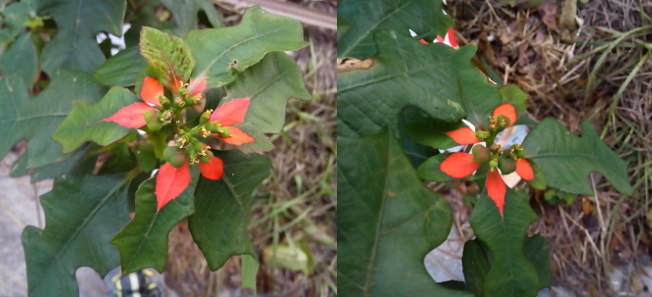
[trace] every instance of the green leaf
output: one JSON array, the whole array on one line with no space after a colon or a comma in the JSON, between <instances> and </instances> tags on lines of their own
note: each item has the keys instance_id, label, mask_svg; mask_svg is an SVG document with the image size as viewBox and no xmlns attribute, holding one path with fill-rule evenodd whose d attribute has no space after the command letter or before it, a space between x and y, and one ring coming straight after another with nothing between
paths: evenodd
<instances>
[{"instance_id":1,"label":"green leaf","mask_svg":"<svg viewBox=\"0 0 652 297\"><path fill-rule=\"evenodd\" d=\"M489 263L488 256L485 252L486 249L478 239L468 241L464 244L462 260L464 276L466 288L475 294L475 296L483 296L483 291L485 279L491 268L491 264Z\"/></svg>"},{"instance_id":2,"label":"green leaf","mask_svg":"<svg viewBox=\"0 0 652 297\"><path fill-rule=\"evenodd\" d=\"M131 1L127 1L127 5L126 18L131 26L124 34L125 43L127 48L137 46L140 40L140 34L142 27L146 26L156 28L160 30L167 31L172 29L173 25L171 22L166 22L159 19L159 15L157 15L158 7L161 5L160 0L140 0L137 2Z\"/></svg>"},{"instance_id":3,"label":"green leaf","mask_svg":"<svg viewBox=\"0 0 652 297\"><path fill-rule=\"evenodd\" d=\"M483 127L487 126L489 117L497 106L501 104L501 99L498 87L488 83L488 78L483 75L471 62L471 57L455 56L454 64L458 66L458 78L457 85L460 90L461 100L467 114L466 118L472 123L477 126ZM474 45L470 45L463 48L472 48L474 53L478 48Z\"/></svg>"},{"instance_id":4,"label":"green leaf","mask_svg":"<svg viewBox=\"0 0 652 297\"><path fill-rule=\"evenodd\" d=\"M35 98L29 98L22 78L14 76L5 76L0 83L0 109L0 134L5 138L0 143L0 157L4 156L18 140L27 140L27 168L30 169L54 163L65 158L60 144L52 139L52 134L68 114L72 107L72 99L83 99L91 103L98 101L104 93L104 88L94 83L88 74L60 69L54 72L49 86Z\"/></svg>"},{"instance_id":5,"label":"green leaf","mask_svg":"<svg viewBox=\"0 0 652 297\"><path fill-rule=\"evenodd\" d=\"M105 61L105 57L101 51L95 37L97 33L105 31L116 36L122 36L122 28L126 5L126 1L104 0L87 1L83 0L71 0L67 1L55 0L38 0L37 3L39 16L51 16L57 24L57 31L53 38L43 49L41 56L41 67L51 76L58 67L64 67L68 69L84 71L90 73Z\"/></svg>"},{"instance_id":6,"label":"green leaf","mask_svg":"<svg viewBox=\"0 0 652 297\"><path fill-rule=\"evenodd\" d=\"M540 280L540 289L546 288L552 286L552 283L550 267L550 245L546 239L542 236L537 234L531 237L526 237L524 245L524 252L526 257L535 267Z\"/></svg>"},{"instance_id":7,"label":"green leaf","mask_svg":"<svg viewBox=\"0 0 652 297\"><path fill-rule=\"evenodd\" d=\"M421 179L440 182L444 182L448 181L452 179L449 175L441 171L440 167L441 163L450 154L440 154L430 158L420 165L417 170L417 174Z\"/></svg>"},{"instance_id":8,"label":"green leaf","mask_svg":"<svg viewBox=\"0 0 652 297\"><path fill-rule=\"evenodd\" d=\"M112 122L102 121L106 118L114 114L122 108L139 100L132 92L127 89L120 87L114 87L105 95L99 103L91 105L83 100L77 100L73 102L73 109L57 129L52 136L55 140L62 144L64 154L72 151L87 141L92 141L101 145L108 145L123 137L129 133L130 129Z\"/></svg>"},{"instance_id":9,"label":"green leaf","mask_svg":"<svg viewBox=\"0 0 652 297\"><path fill-rule=\"evenodd\" d=\"M251 289L255 291L257 287L256 286L256 276L259 269L259 264L255 257L247 254L241 255L242 277L242 283L241 288L247 288Z\"/></svg>"},{"instance_id":10,"label":"green leaf","mask_svg":"<svg viewBox=\"0 0 652 297\"><path fill-rule=\"evenodd\" d=\"M253 193L269 173L270 161L267 156L259 155L246 155L238 151L219 151L214 154L224 161L224 176L219 180L214 181L200 178L195 195L196 212L187 221L194 240L202 251L206 258L211 271L218 270L231 256L246 254L256 257L247 229L249 224L249 216L253 200Z\"/></svg>"},{"instance_id":11,"label":"green leaf","mask_svg":"<svg viewBox=\"0 0 652 297\"><path fill-rule=\"evenodd\" d=\"M289 98L311 99L311 95L305 89L301 72L293 59L281 52L273 52L268 54L258 63L247 69L232 83L226 87L230 95L224 102L228 102L232 99L250 97L251 101L246 117L245 122L261 132L272 133L279 133L285 123L285 107Z\"/></svg>"},{"instance_id":12,"label":"green leaf","mask_svg":"<svg viewBox=\"0 0 652 297\"><path fill-rule=\"evenodd\" d=\"M505 197L504 218L499 212L494 202L486 195L481 195L471 215L470 222L476 236L487 248L492 266L484 280L483 296L524 297L537 295L540 287L540 280L536 269L526 256L523 248L529 224L538 218L529 206L527 200L510 190Z\"/></svg>"},{"instance_id":13,"label":"green leaf","mask_svg":"<svg viewBox=\"0 0 652 297\"><path fill-rule=\"evenodd\" d=\"M137 47L131 47L123 50L111 57L99 67L97 69L93 74L93 78L95 81L104 85L115 86L133 86L139 78L142 78L143 71L147 66L147 62L140 54Z\"/></svg>"},{"instance_id":14,"label":"green leaf","mask_svg":"<svg viewBox=\"0 0 652 297\"><path fill-rule=\"evenodd\" d=\"M37 55L35 47L30 35L27 33L23 33L0 57L0 68L5 75L14 74L18 75L23 79L25 86L27 86L30 90L37 71Z\"/></svg>"},{"instance_id":15,"label":"green leaf","mask_svg":"<svg viewBox=\"0 0 652 297\"><path fill-rule=\"evenodd\" d=\"M192 181L188 188L177 197L169 202L158 212L156 208L157 203L155 193L155 178L150 178L140 185L136 193L136 207L135 216L111 241L118 249L120 253L121 266L123 273L130 273L142 269L150 267L162 273L166 267L168 254L168 235L171 229L180 221L190 215L195 211L193 196L199 173L198 167L191 167Z\"/></svg>"},{"instance_id":16,"label":"green leaf","mask_svg":"<svg viewBox=\"0 0 652 297\"><path fill-rule=\"evenodd\" d=\"M524 92L516 85L507 85L498 89L503 103L511 103L516 109L519 114L524 112L527 107L525 102L529 96Z\"/></svg>"},{"instance_id":17,"label":"green leaf","mask_svg":"<svg viewBox=\"0 0 652 297\"><path fill-rule=\"evenodd\" d=\"M604 175L614 186L617 190L626 195L632 195L633 189L628 182L627 164L623 161L601 141L590 123L582 122L582 137L574 136L555 120L548 118L545 119L529 133L522 145L526 152L526 158L532 159L543 171L547 185L569 193L589 195L593 193L592 187L588 182L588 175L593 171L597 171Z\"/></svg>"},{"instance_id":18,"label":"green leaf","mask_svg":"<svg viewBox=\"0 0 652 297\"><path fill-rule=\"evenodd\" d=\"M171 88L180 81L187 82L195 65L195 60L193 59L188 46L181 38L175 36L171 36L159 30L149 27L143 27L141 33L140 48L140 52L147 61L150 70L161 83L169 88Z\"/></svg>"},{"instance_id":19,"label":"green leaf","mask_svg":"<svg viewBox=\"0 0 652 297\"><path fill-rule=\"evenodd\" d=\"M246 123L233 125L239 127L243 131L249 134L255 141L239 145L237 149L247 154L252 153L256 153L261 154L268 151L274 149L274 145L265 134L257 129Z\"/></svg>"},{"instance_id":20,"label":"green leaf","mask_svg":"<svg viewBox=\"0 0 652 297\"><path fill-rule=\"evenodd\" d=\"M399 113L407 106L413 106L419 108L433 118L456 123L464 116L461 94L457 73L471 67L470 63L463 67L452 62L458 60L470 60L476 49L469 46L456 50L442 44L423 45L406 35L401 35L394 31L378 33L376 39L380 53L374 60L374 65L367 69L338 73L338 135L358 135L363 136L376 134L386 126L397 132ZM471 75L482 76L474 68Z\"/></svg>"},{"instance_id":21,"label":"green leaf","mask_svg":"<svg viewBox=\"0 0 652 297\"><path fill-rule=\"evenodd\" d=\"M223 27L221 15L218 14L211 0L163 0L161 1L173 15L174 20L176 24L175 33L183 37L191 30L197 28L197 16L200 10L203 10L206 14L213 27Z\"/></svg>"},{"instance_id":22,"label":"green leaf","mask_svg":"<svg viewBox=\"0 0 652 297\"><path fill-rule=\"evenodd\" d=\"M347 23L347 32L338 37L338 57L352 57L362 60L373 57L382 52L374 41L374 36L378 31L389 29L396 30L401 34L409 34L408 30L412 29L419 34L424 34L424 38L432 40L437 35L444 36L448 29L454 25L451 18L442 13L442 2L429 0L388 0L362 1L350 0L338 5L338 23L340 18ZM412 40L415 44L419 41Z\"/></svg>"},{"instance_id":23,"label":"green leaf","mask_svg":"<svg viewBox=\"0 0 652 297\"><path fill-rule=\"evenodd\" d=\"M299 21L274 15L264 11L255 6L247 9L239 25L231 27L197 30L191 31L186 37L186 42L191 49L193 56L197 62L197 66L193 72L193 77L204 76L208 78L207 82L209 87L223 86L233 81L238 73L257 63L268 53L274 51L285 51L296 50L304 47L308 44L303 41L303 30Z\"/></svg>"},{"instance_id":24,"label":"green leaf","mask_svg":"<svg viewBox=\"0 0 652 297\"><path fill-rule=\"evenodd\" d=\"M27 268L29 296L41 297L54 296L77 296L78 290L75 275L77 268L84 266L90 267L103 276L119 264L119 256L117 250L109 243L111 236L129 220L126 204L126 180L120 176L95 176L87 175L82 177L65 176L55 180L53 190L40 198L46 216L46 226L44 230L29 225L23 232L22 238Z\"/></svg>"},{"instance_id":25,"label":"green leaf","mask_svg":"<svg viewBox=\"0 0 652 297\"><path fill-rule=\"evenodd\" d=\"M339 277L338 290L339 296L470 296L467 292L451 290L434 282L425 269L423 259L427 253L446 239L451 225L451 213L447 202L439 195L426 188L421 182L390 131L386 130L376 135L363 138L338 137L338 191L340 195L338 209L338 273Z\"/></svg>"},{"instance_id":26,"label":"green leaf","mask_svg":"<svg viewBox=\"0 0 652 297\"><path fill-rule=\"evenodd\" d=\"M19 35L25 28L36 14L33 6L31 3L22 2L18 3L12 3L2 10L2 15L0 18L0 44L4 45L9 42L13 41L15 37Z\"/></svg>"}]
</instances>

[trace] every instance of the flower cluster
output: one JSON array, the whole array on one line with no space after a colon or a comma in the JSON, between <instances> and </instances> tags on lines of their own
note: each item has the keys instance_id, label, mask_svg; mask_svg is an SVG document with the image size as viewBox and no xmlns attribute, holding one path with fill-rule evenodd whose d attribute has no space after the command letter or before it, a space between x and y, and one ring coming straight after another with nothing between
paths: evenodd
<instances>
[{"instance_id":1,"label":"flower cluster","mask_svg":"<svg viewBox=\"0 0 652 297\"><path fill-rule=\"evenodd\" d=\"M157 133L164 129L174 132L173 145L164 148L160 157L166 162L160 167L156 180L155 194L157 198L157 209L159 210L171 200L179 196L188 186L191 180L190 165L199 163L200 171L204 179L217 180L223 176L223 161L212 154L211 147L206 143L212 136L230 144L239 145L255 141L250 135L233 125L243 122L250 103L250 98L234 99L221 105L215 110L207 110L200 116L199 124L193 127L188 127L183 120L183 113L184 109L198 104L202 98L202 94L206 87L206 81L204 77L192 79L189 83L179 82L170 91L171 98L166 97L164 87L157 79L145 76L139 97L145 102L134 103L123 108L113 115L103 120L114 122L127 128L142 128L148 133Z\"/></svg>"},{"instance_id":2,"label":"flower cluster","mask_svg":"<svg viewBox=\"0 0 652 297\"><path fill-rule=\"evenodd\" d=\"M454 178L464 178L470 176L484 164L488 164L489 168L485 185L488 195L495 203L501 215L503 215L504 202L506 191L506 184L501 176L515 172L524 180L532 180L534 176L533 170L528 160L524 158L525 153L522 147L517 144L510 146L507 150L502 150L501 146L493 143L497 135L516 121L516 110L512 104L504 104L495 108L489 119L487 130L479 130L475 131L470 128L463 128L445 133L457 143L463 145L473 145L471 153L459 152L453 153L446 157L440 165L440 170ZM481 144L483 141L487 146Z\"/></svg>"}]
</instances>

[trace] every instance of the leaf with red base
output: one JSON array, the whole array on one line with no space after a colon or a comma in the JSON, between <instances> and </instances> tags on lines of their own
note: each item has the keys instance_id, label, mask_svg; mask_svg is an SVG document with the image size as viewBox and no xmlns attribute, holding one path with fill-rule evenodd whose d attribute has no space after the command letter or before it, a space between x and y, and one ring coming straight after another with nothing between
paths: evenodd
<instances>
[{"instance_id":1,"label":"leaf with red base","mask_svg":"<svg viewBox=\"0 0 652 297\"><path fill-rule=\"evenodd\" d=\"M505 201L506 185L500 173L497 169L493 168L491 169L487 176L486 183L486 187L489 197L493 200L497 207L501 215L503 215L503 209Z\"/></svg>"},{"instance_id":2,"label":"leaf with red base","mask_svg":"<svg viewBox=\"0 0 652 297\"><path fill-rule=\"evenodd\" d=\"M228 128L230 135L229 137L218 137L227 143L235 145L241 145L247 143L253 142L254 140L255 139L248 134L240 129L240 128L232 126L230 126L226 128Z\"/></svg>"},{"instance_id":3,"label":"leaf with red base","mask_svg":"<svg viewBox=\"0 0 652 297\"><path fill-rule=\"evenodd\" d=\"M134 103L121 109L113 115L107 118L103 119L103 121L111 121L128 128L139 128L147 124L143 115L149 110L155 110L156 108L152 107L145 103Z\"/></svg>"},{"instance_id":4,"label":"leaf with red base","mask_svg":"<svg viewBox=\"0 0 652 297\"><path fill-rule=\"evenodd\" d=\"M249 98L240 98L238 99L234 99L219 106L212 114L209 121L213 122L215 121L219 122L222 126L228 126L241 123L244 121L246 112L247 112L249 106L250 100Z\"/></svg>"},{"instance_id":5,"label":"leaf with red base","mask_svg":"<svg viewBox=\"0 0 652 297\"><path fill-rule=\"evenodd\" d=\"M477 143L483 141L476 137L475 133L472 129L467 127L468 128L463 128L447 132L445 134L451 138L457 143L461 145L465 145Z\"/></svg>"},{"instance_id":6,"label":"leaf with red base","mask_svg":"<svg viewBox=\"0 0 652 297\"><path fill-rule=\"evenodd\" d=\"M156 180L156 186L155 193L157 200L157 211L164 207L168 202L178 197L188 186L191 180L191 175L187 160L181 167L177 168L173 167L170 163L165 163L159 170Z\"/></svg>"}]
</instances>

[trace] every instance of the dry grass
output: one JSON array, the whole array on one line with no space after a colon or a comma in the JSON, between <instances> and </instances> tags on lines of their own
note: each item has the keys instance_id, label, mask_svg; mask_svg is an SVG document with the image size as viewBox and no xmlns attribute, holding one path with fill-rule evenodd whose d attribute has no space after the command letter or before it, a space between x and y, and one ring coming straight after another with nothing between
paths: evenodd
<instances>
[{"instance_id":1,"label":"dry grass","mask_svg":"<svg viewBox=\"0 0 652 297\"><path fill-rule=\"evenodd\" d=\"M259 296L336 296L336 245L335 241L336 205L336 104L335 99L336 87L335 64L336 48L334 31L305 26L305 35L310 46L292 54L304 74L306 86L313 96L311 101L290 100L286 111L286 124L281 134L270 136L277 149L269 153L272 160L272 173L259 190L252 211L250 233L256 250L260 252L267 247L277 245L287 245L288 241L306 244L315 263L314 271L310 274L271 267L262 262L257 279ZM218 292L230 292L228 296L254 296L236 289L240 286L240 266L237 257L230 260L218 272L210 272L200 251L193 242L185 224L180 224L170 235L170 258L166 279L169 284L183 296L217 296ZM228 24L238 23L246 5L237 1L216 1ZM335 13L336 1L302 0L294 3L319 11Z\"/></svg>"},{"instance_id":2,"label":"dry grass","mask_svg":"<svg viewBox=\"0 0 652 297\"><path fill-rule=\"evenodd\" d=\"M629 175L636 192L630 197L622 196L599 175L593 173L589 179L595 190L595 196L579 196L572 206L552 206L542 201L541 193L533 193L533 205L542 218L532 227L532 232L540 233L549 239L552 245L552 267L555 284L570 288L580 296L613 296L617 294L650 294L633 276L616 289L608 284L608 276L615 267L623 267L625 263L633 264L633 271L649 263L652 241L648 214L652 201L652 132L649 128L652 118L652 62L651 58L652 22L650 18L652 4L648 1L625 0L621 1L589 1L586 5L578 4L575 27L561 24L559 17L564 10L562 1L548 1L537 9L513 7L492 1L449 0L449 10L455 18L459 39L464 43L476 43L479 47L478 55L503 77L504 82L516 84L529 94L528 113L530 117L540 120L548 116L556 118L574 132L579 134L581 121L589 120L607 143L629 164Z\"/></svg>"}]
</instances>

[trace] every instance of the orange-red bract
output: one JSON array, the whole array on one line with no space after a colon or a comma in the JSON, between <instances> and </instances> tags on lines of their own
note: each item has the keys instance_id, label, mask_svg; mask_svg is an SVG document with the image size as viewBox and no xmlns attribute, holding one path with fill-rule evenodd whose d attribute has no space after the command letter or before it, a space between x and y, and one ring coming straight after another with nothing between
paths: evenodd
<instances>
[{"instance_id":1,"label":"orange-red bract","mask_svg":"<svg viewBox=\"0 0 652 297\"><path fill-rule=\"evenodd\" d=\"M164 90L163 86L159 81L152 77L146 76L143 81L143 84L141 90L141 97L143 101L156 105L160 106L161 104L159 100L160 96L164 95Z\"/></svg>"},{"instance_id":2,"label":"orange-red bract","mask_svg":"<svg viewBox=\"0 0 652 297\"><path fill-rule=\"evenodd\" d=\"M502 104L494 109L493 114L493 116L497 119L498 115L502 115L506 117L510 120L510 122L508 126L510 126L514 124L517 118L516 111L514 106L510 104Z\"/></svg>"},{"instance_id":3,"label":"orange-red bract","mask_svg":"<svg viewBox=\"0 0 652 297\"><path fill-rule=\"evenodd\" d=\"M457 153L453 153L444 159L440 165L440 169L445 173L452 177L457 178L463 178L469 176L479 168L481 164L477 163L474 158L472 154L459 152L455 152Z\"/></svg>"},{"instance_id":4,"label":"orange-red bract","mask_svg":"<svg viewBox=\"0 0 652 297\"><path fill-rule=\"evenodd\" d=\"M481 140L477 138L474 131L470 128L466 127L467 128L463 128L447 132L445 134L452 138L455 142L461 145L473 144L476 143L481 142Z\"/></svg>"},{"instance_id":5,"label":"orange-red bract","mask_svg":"<svg viewBox=\"0 0 652 297\"><path fill-rule=\"evenodd\" d=\"M232 126L228 126L227 129L228 128L230 136L228 137L220 137L222 140L230 144L237 145L241 145L245 143L253 142L254 140L251 136L240 129L240 128Z\"/></svg>"},{"instance_id":6,"label":"orange-red bract","mask_svg":"<svg viewBox=\"0 0 652 297\"><path fill-rule=\"evenodd\" d=\"M165 163L159 170L156 179L156 184L155 193L157 201L157 211L164 207L168 202L178 197L188 186L190 184L191 178L190 169L187 160L183 165L178 168L173 167L170 163Z\"/></svg>"},{"instance_id":7,"label":"orange-red bract","mask_svg":"<svg viewBox=\"0 0 652 297\"><path fill-rule=\"evenodd\" d=\"M212 180L216 180L220 179L223 175L224 170L223 165L223 161L217 157L213 157L210 161L206 163L200 162L200 171L203 177Z\"/></svg>"},{"instance_id":8,"label":"orange-red bract","mask_svg":"<svg viewBox=\"0 0 652 297\"><path fill-rule=\"evenodd\" d=\"M449 45L455 48L459 47L458 46L458 43L456 38L455 31L453 27L452 27L448 29L446 36L447 37L449 41Z\"/></svg>"},{"instance_id":9,"label":"orange-red bract","mask_svg":"<svg viewBox=\"0 0 652 297\"><path fill-rule=\"evenodd\" d=\"M223 104L216 109L212 114L209 120L210 122L217 121L224 126L229 126L234 124L238 124L243 122L247 111L249 106L250 100L249 98L242 98L238 99L234 99L228 102Z\"/></svg>"},{"instance_id":10,"label":"orange-red bract","mask_svg":"<svg viewBox=\"0 0 652 297\"><path fill-rule=\"evenodd\" d=\"M522 158L516 161L516 170L515 170L518 175L525 180L530 180L534 179L534 175L533 170L530 164L526 159Z\"/></svg>"},{"instance_id":11,"label":"orange-red bract","mask_svg":"<svg viewBox=\"0 0 652 297\"><path fill-rule=\"evenodd\" d=\"M496 168L492 168L487 176L486 183L486 187L489 197L493 200L497 207L501 215L503 215L503 210L506 191L506 185L500 173Z\"/></svg>"},{"instance_id":12,"label":"orange-red bract","mask_svg":"<svg viewBox=\"0 0 652 297\"><path fill-rule=\"evenodd\" d=\"M113 115L107 118L103 119L103 121L111 121L119 124L125 127L130 128L138 128L146 125L144 114L149 110L155 110L156 108L152 107L145 103L140 102L138 103L134 103L123 108Z\"/></svg>"}]
</instances>

